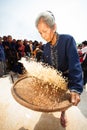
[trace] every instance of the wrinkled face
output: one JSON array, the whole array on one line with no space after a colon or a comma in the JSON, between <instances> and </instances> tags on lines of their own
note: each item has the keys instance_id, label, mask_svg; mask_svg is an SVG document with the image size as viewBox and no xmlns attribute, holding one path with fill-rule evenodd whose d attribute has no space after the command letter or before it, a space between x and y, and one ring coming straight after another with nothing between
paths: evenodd
<instances>
[{"instance_id":1,"label":"wrinkled face","mask_svg":"<svg viewBox=\"0 0 87 130\"><path fill-rule=\"evenodd\" d=\"M55 31L55 27L51 28L45 23L41 20L40 20L37 28L38 28L39 33L40 33L42 38L48 42L50 42L52 39Z\"/></svg>"}]
</instances>

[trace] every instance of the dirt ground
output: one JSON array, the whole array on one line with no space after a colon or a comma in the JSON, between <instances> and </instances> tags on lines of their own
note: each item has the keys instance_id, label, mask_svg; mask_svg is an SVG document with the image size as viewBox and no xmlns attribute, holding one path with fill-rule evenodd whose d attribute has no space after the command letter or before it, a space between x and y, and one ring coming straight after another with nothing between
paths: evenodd
<instances>
[{"instance_id":1,"label":"dirt ground","mask_svg":"<svg viewBox=\"0 0 87 130\"><path fill-rule=\"evenodd\" d=\"M87 92L85 88L81 96L81 101L77 107L75 106L70 107L66 112L67 122L67 126L68 127L64 128L61 126L59 118L60 118L60 112L47 113L39 112L34 111L27 108L19 104L13 97L11 91L11 89L13 85L10 75L6 76L8 77L0 78L0 130L87 130Z\"/></svg>"}]
</instances>

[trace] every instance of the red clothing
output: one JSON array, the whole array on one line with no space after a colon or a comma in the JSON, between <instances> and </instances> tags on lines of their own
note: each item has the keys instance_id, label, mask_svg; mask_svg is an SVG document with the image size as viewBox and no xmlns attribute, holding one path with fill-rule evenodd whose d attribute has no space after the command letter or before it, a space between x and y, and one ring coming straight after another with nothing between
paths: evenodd
<instances>
[{"instance_id":1,"label":"red clothing","mask_svg":"<svg viewBox=\"0 0 87 130\"><path fill-rule=\"evenodd\" d=\"M26 46L22 45L17 49L21 52L21 53L22 58L25 54L25 47Z\"/></svg>"}]
</instances>

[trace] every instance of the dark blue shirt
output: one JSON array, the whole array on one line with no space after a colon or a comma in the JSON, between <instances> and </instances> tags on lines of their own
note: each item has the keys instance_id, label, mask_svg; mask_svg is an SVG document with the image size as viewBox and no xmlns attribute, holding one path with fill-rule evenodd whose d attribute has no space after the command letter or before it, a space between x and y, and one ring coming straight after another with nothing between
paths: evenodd
<instances>
[{"instance_id":1,"label":"dark blue shirt","mask_svg":"<svg viewBox=\"0 0 87 130\"><path fill-rule=\"evenodd\" d=\"M4 48L2 44L0 44L0 61L5 61L5 57Z\"/></svg>"}]
</instances>

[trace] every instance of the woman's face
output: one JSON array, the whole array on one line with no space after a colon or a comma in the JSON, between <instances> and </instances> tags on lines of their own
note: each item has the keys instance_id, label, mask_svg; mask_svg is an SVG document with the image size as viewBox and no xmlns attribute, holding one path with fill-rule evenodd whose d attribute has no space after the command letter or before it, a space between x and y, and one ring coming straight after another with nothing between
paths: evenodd
<instances>
[{"instance_id":1,"label":"woman's face","mask_svg":"<svg viewBox=\"0 0 87 130\"><path fill-rule=\"evenodd\" d=\"M37 28L38 28L39 33L40 33L42 38L48 42L50 42L52 40L55 30L55 28L50 28L46 23L41 20L39 23Z\"/></svg>"}]
</instances>

